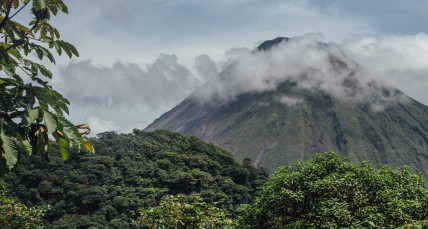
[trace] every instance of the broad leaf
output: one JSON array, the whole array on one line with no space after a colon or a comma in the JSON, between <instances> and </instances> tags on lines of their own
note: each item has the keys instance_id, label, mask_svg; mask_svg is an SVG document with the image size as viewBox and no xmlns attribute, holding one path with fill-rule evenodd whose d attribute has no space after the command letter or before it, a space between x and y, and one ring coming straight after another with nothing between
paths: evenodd
<instances>
[{"instance_id":1,"label":"broad leaf","mask_svg":"<svg viewBox=\"0 0 428 229\"><path fill-rule=\"evenodd\" d=\"M12 76L15 74L15 70L13 66L14 65L8 64L0 64L1 69L7 74L7 75Z\"/></svg>"},{"instance_id":2,"label":"broad leaf","mask_svg":"<svg viewBox=\"0 0 428 229\"><path fill-rule=\"evenodd\" d=\"M57 132L54 132L53 135L56 140L59 147L59 148L62 158L64 161L68 159L69 157L69 155L67 151L68 143L66 139L58 134Z\"/></svg>"},{"instance_id":3,"label":"broad leaf","mask_svg":"<svg viewBox=\"0 0 428 229\"><path fill-rule=\"evenodd\" d=\"M6 132L4 128L1 128L0 137L2 142L2 146L4 153L4 158L6 159L6 163L9 168L13 168L17 162L18 160L18 151L14 136L13 136Z\"/></svg>"},{"instance_id":4,"label":"broad leaf","mask_svg":"<svg viewBox=\"0 0 428 229\"><path fill-rule=\"evenodd\" d=\"M22 121L22 123L24 126L28 126L32 124L39 116L39 109L37 108L32 109L28 106L26 110L26 113L24 113L24 117Z\"/></svg>"},{"instance_id":5,"label":"broad leaf","mask_svg":"<svg viewBox=\"0 0 428 229\"><path fill-rule=\"evenodd\" d=\"M53 114L48 111L44 111L43 114L43 116L48 133L52 133L56 131L57 129L57 122L58 122L54 114Z\"/></svg>"}]
</instances>

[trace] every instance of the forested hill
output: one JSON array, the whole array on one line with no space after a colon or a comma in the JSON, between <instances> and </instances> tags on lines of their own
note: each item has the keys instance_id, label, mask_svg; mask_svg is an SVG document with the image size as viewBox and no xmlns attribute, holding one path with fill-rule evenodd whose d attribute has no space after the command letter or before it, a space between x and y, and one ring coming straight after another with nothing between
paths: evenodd
<instances>
[{"instance_id":1,"label":"forested hill","mask_svg":"<svg viewBox=\"0 0 428 229\"><path fill-rule=\"evenodd\" d=\"M132 220L139 216L139 209L145 207L156 206L165 194L185 194L191 196L200 195L206 202L218 202L217 206L232 214L240 204L252 202L256 188L265 182L267 178L267 172L262 169L257 169L252 166L250 161L246 160L242 166L234 161L230 153L212 144L208 144L197 138L165 131L145 132L136 130L131 134L117 134L113 132L100 133L99 138L91 140L97 151L96 154L90 154L71 152L70 157L66 162L62 162L59 152L54 149L49 163L36 156L29 157L22 154L20 164L16 171L8 173L0 182L6 186L8 193L30 206L50 204L50 208L45 217L50 223L47 228L87 228L91 227L106 228L132 228Z\"/></svg>"}]
</instances>

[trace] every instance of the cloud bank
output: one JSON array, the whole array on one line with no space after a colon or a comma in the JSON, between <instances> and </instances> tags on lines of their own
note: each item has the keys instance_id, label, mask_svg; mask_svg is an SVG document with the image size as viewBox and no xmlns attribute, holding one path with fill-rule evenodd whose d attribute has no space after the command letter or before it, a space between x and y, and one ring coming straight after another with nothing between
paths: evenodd
<instances>
[{"instance_id":1,"label":"cloud bank","mask_svg":"<svg viewBox=\"0 0 428 229\"><path fill-rule=\"evenodd\" d=\"M344 54L339 46L333 43L327 44L320 42L321 34L310 34L284 41L266 51L256 51L248 49L232 49L227 52L228 60L222 64L221 70L211 61L205 57L197 58L196 67L198 74L208 76L210 80L192 95L204 101L208 101L213 99L225 101L233 100L239 95L245 93L257 93L274 90L282 83L286 81L296 83L298 88L314 91L323 91L338 99L357 102L369 102L375 105L375 110L380 110L380 104L390 102L401 98L400 94L392 91L388 95L382 88L381 78L378 79ZM291 104L296 101L284 100L284 104Z\"/></svg>"},{"instance_id":2,"label":"cloud bank","mask_svg":"<svg viewBox=\"0 0 428 229\"><path fill-rule=\"evenodd\" d=\"M90 60L86 61L71 63L61 70L62 80L59 86L65 93L66 97L73 101L74 105L89 106L94 106L103 109L130 109L136 111L169 107L178 103L181 99L189 94L199 82L185 66L178 64L176 55L167 55L163 54L152 64L142 66L132 63L127 63L117 62L111 67L93 65Z\"/></svg>"},{"instance_id":3,"label":"cloud bank","mask_svg":"<svg viewBox=\"0 0 428 229\"><path fill-rule=\"evenodd\" d=\"M428 35L424 33L413 35L372 37L366 37L361 39L349 41L341 46L346 54L353 59L366 69L377 79L381 80L388 85L398 88L408 95L428 106L428 94L426 90L428 83Z\"/></svg>"},{"instance_id":4,"label":"cloud bank","mask_svg":"<svg viewBox=\"0 0 428 229\"><path fill-rule=\"evenodd\" d=\"M60 81L57 88L72 102L72 111L85 110L81 112L96 133L111 129L120 132L128 132L134 128L143 128L155 118L167 111L191 94L203 101L209 101L214 98L228 101L243 93L275 90L279 83L289 80L297 83L297 87L309 90L321 90L337 98L353 101L372 102L371 110L380 111L389 103L402 98L392 95L386 96L380 88L384 85L397 88L428 106L426 86L428 82L428 65L424 64L428 57L428 36L422 33L411 36L398 36L368 37L348 41L341 44L330 43L323 46L321 34L310 34L295 38L272 49L256 53L253 48L235 48L228 50L224 61L216 62L207 55L198 56L195 60L193 68L179 64L176 55L161 54L154 63L142 65L117 61L112 66L95 65L91 61L75 62L63 67L60 72ZM278 101L288 106L298 106L305 103L300 97L281 97Z\"/></svg>"}]
</instances>

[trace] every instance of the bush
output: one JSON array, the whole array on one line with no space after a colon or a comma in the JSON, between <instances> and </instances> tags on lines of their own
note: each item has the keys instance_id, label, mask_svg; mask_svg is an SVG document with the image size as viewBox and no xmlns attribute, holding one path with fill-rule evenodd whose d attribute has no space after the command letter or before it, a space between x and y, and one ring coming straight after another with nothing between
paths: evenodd
<instances>
[{"instance_id":1,"label":"bush","mask_svg":"<svg viewBox=\"0 0 428 229\"><path fill-rule=\"evenodd\" d=\"M382 227L395 228L408 224L416 224L422 220L428 219L428 189L423 177L412 173L407 166L394 169L382 165L377 169L371 164L364 162L360 165L353 164L347 157L340 156L335 152L317 153L312 160L305 162L297 162L292 166L280 168L268 182L262 186L260 194L254 203L247 206L239 221L243 228L339 228L347 227L352 228Z\"/></svg>"},{"instance_id":2,"label":"bush","mask_svg":"<svg viewBox=\"0 0 428 229\"><path fill-rule=\"evenodd\" d=\"M139 220L144 228L172 228L176 229L211 228L230 228L232 225L232 220L228 218L225 212L211 204L202 201L201 197L196 197L196 200L191 201L183 195L176 196L167 196L163 199L158 207L142 210Z\"/></svg>"},{"instance_id":3,"label":"bush","mask_svg":"<svg viewBox=\"0 0 428 229\"><path fill-rule=\"evenodd\" d=\"M42 208L32 208L28 207L21 203L17 203L6 196L6 190L3 185L0 190L0 228L43 228L42 222L42 217L46 209Z\"/></svg>"}]
</instances>

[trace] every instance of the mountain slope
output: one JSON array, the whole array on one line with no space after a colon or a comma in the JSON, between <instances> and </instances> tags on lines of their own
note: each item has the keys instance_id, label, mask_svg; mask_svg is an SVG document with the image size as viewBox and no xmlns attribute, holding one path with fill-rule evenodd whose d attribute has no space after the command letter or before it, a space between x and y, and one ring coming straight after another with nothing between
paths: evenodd
<instances>
[{"instance_id":1,"label":"mountain slope","mask_svg":"<svg viewBox=\"0 0 428 229\"><path fill-rule=\"evenodd\" d=\"M359 65L337 54L328 56L333 71L346 72L340 83L347 96L340 97L322 88L303 88L300 79L306 75L284 80L274 90L254 91L239 94L232 100L224 100L214 97L210 101L201 102L197 96L192 95L149 125L146 130L162 129L179 132L200 137L206 141L215 143L233 152L238 161L248 158L252 159L256 165L266 167L272 172L279 166L288 165L297 160L308 160L316 151L337 150L344 155L348 155L355 161L367 160L373 163L382 163L394 166L406 164L428 176L428 108L397 90L381 86L373 81L364 86L356 73L361 70ZM257 52L264 52L289 39L276 39L260 45ZM322 48L324 44L316 44Z\"/></svg>"}]
</instances>

